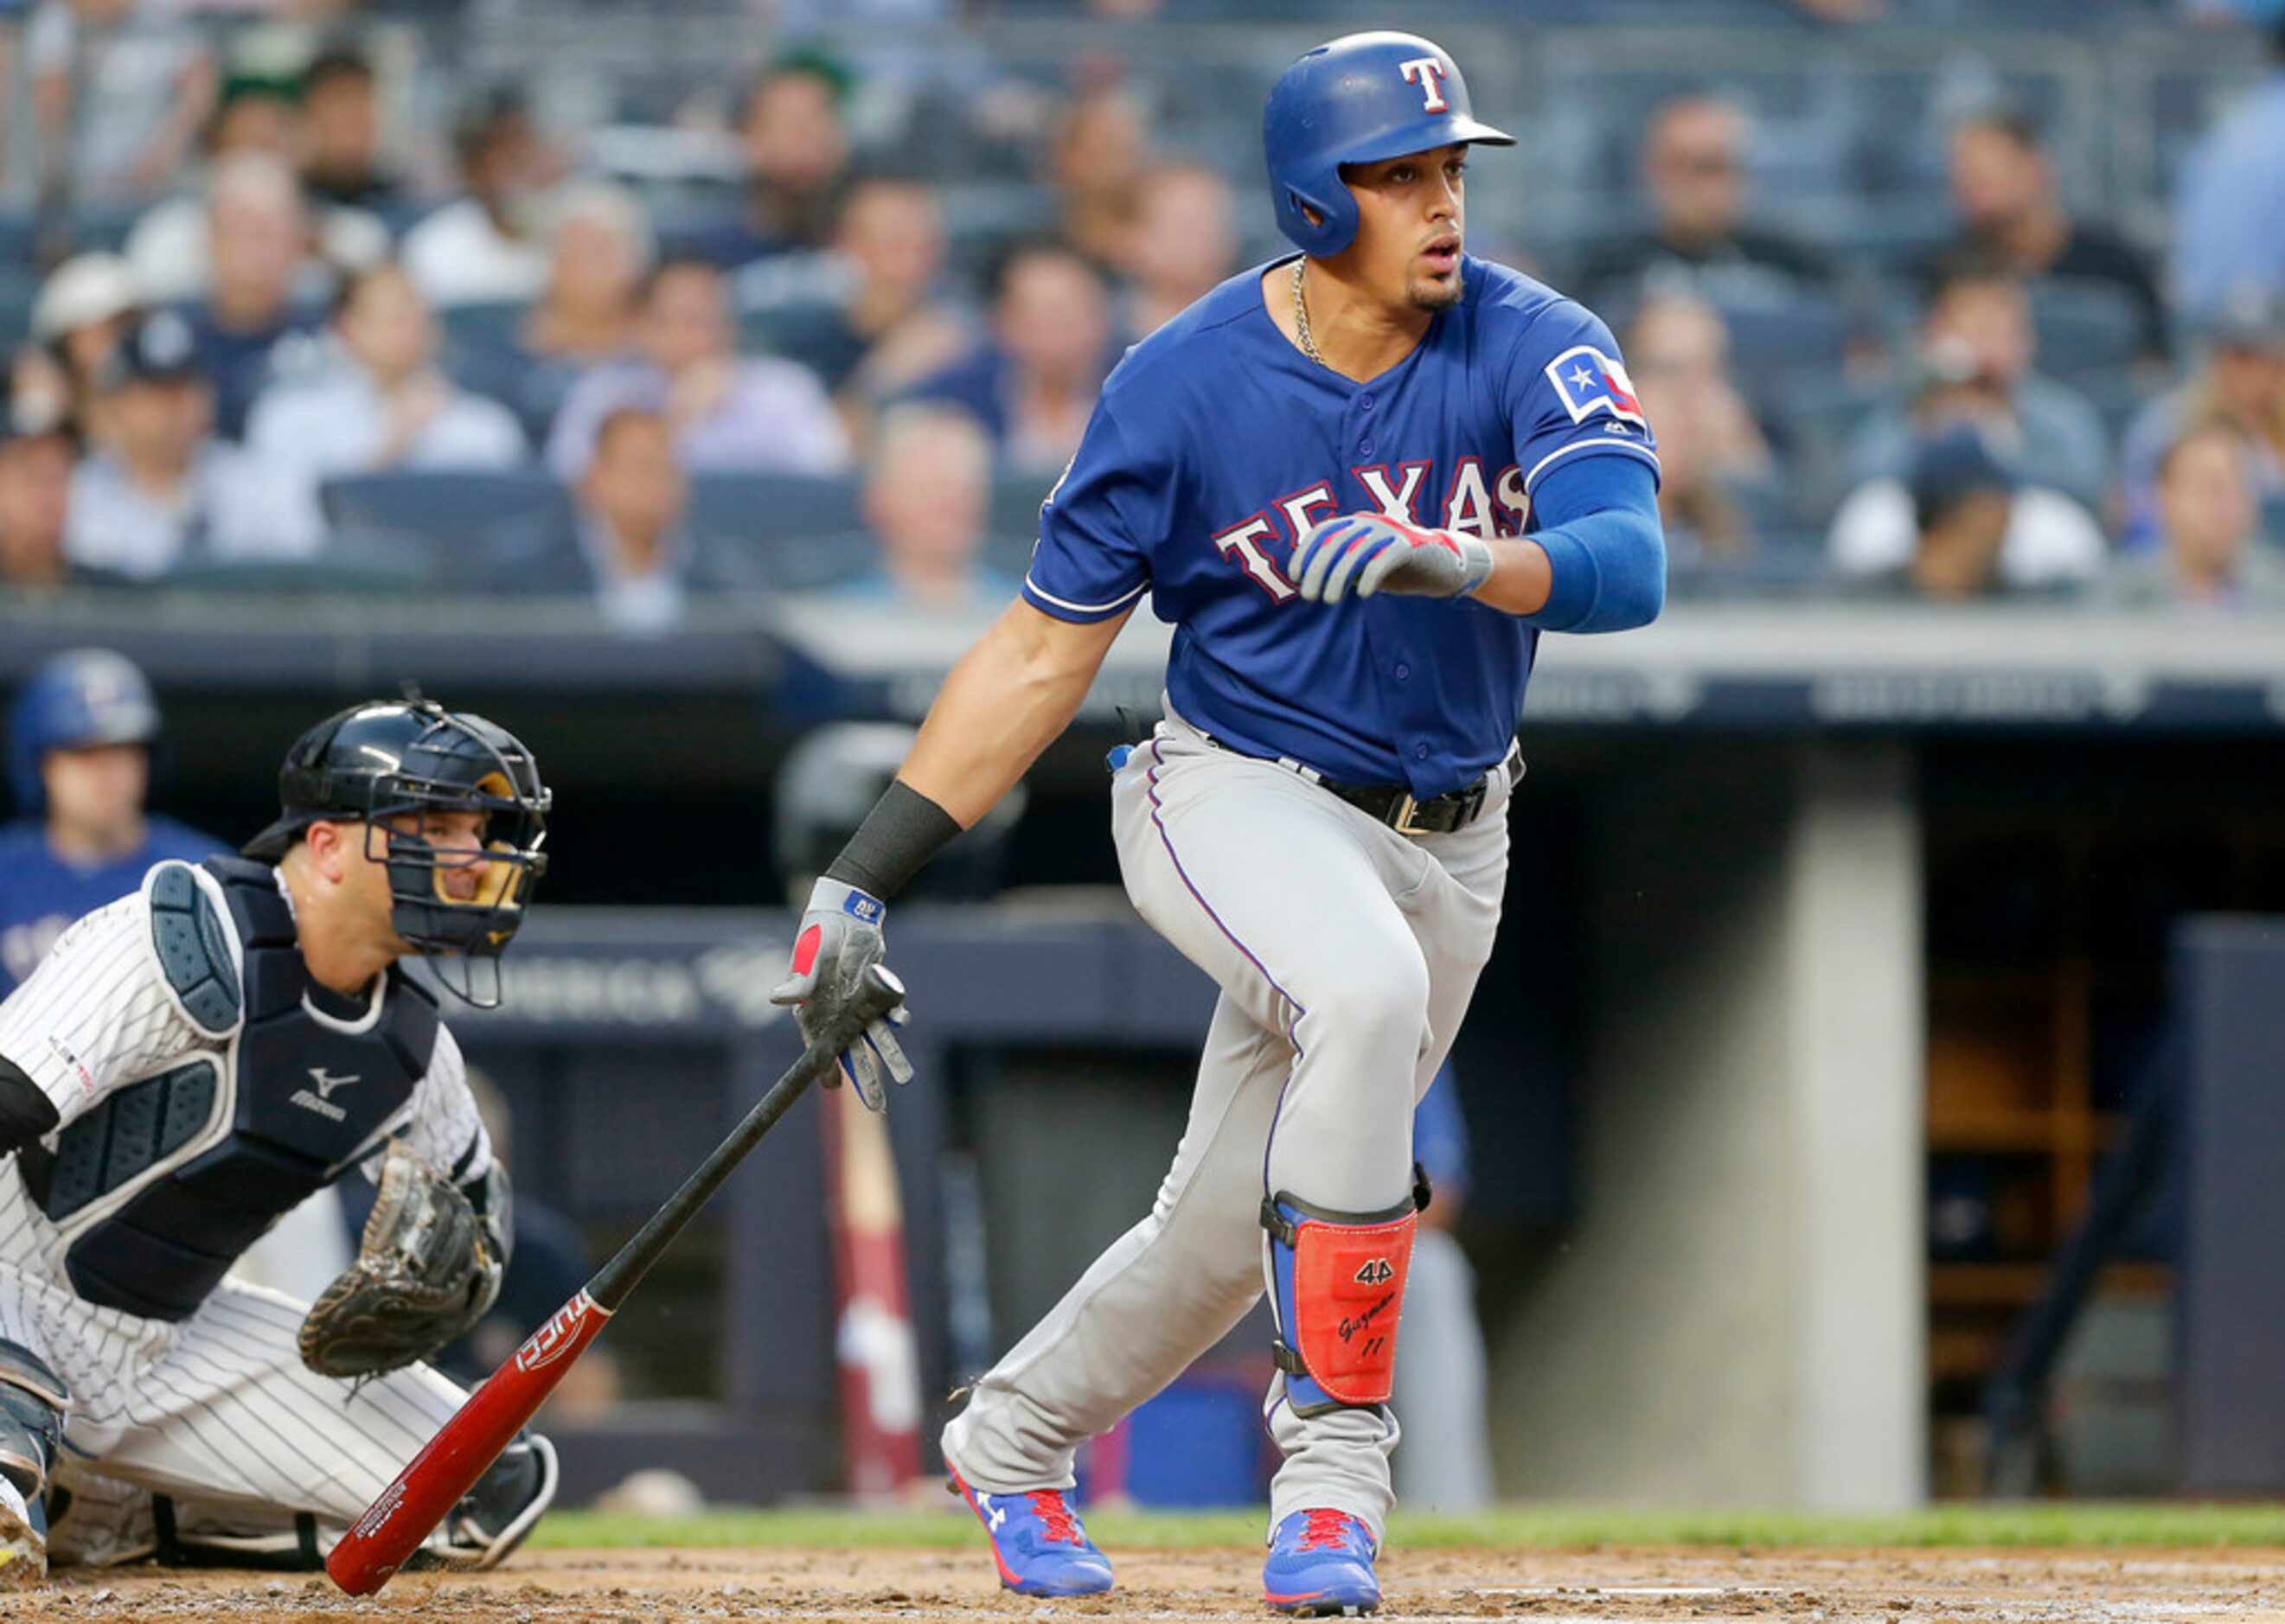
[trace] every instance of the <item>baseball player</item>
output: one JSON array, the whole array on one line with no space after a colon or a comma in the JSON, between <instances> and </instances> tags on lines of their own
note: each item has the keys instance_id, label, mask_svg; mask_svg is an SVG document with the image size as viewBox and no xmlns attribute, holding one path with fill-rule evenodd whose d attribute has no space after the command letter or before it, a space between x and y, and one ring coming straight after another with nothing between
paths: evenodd
<instances>
[{"instance_id":1,"label":"baseball player","mask_svg":"<svg viewBox=\"0 0 2285 1624\"><path fill-rule=\"evenodd\" d=\"M400 958L424 954L441 983L471 1001L496 1000L499 956L516 930L538 873L549 795L526 748L484 718L409 700L364 704L326 719L294 743L280 775L282 815L233 858L157 863L135 891L75 923L0 1012L0 1585L36 1581L50 1560L177 1559L310 1566L462 1401L462 1391L418 1361L473 1322L495 1295L506 1251L507 1193L433 995L403 972ZM380 1184L358 1259L311 1305L227 1277L234 1260L281 1215L359 1165ZM543 1439L513 1446L431 1541L431 1559L475 1567L498 1562L528 1531L554 1495L555 1459Z\"/></svg>"},{"instance_id":2,"label":"baseball player","mask_svg":"<svg viewBox=\"0 0 2285 1624\"><path fill-rule=\"evenodd\" d=\"M23 981L73 920L134 890L152 864L168 858L198 861L222 850L221 843L175 820L145 813L152 748L160 734L160 714L144 673L125 657L104 649L82 649L58 655L37 668L19 694L12 713L8 749L11 783L20 818L0 831L0 999Z\"/></svg>"},{"instance_id":3,"label":"baseball player","mask_svg":"<svg viewBox=\"0 0 2285 1624\"><path fill-rule=\"evenodd\" d=\"M1112 1573L1067 1502L1074 1449L1166 1385L1269 1290L1278 1330L1266 1421L1284 1457L1273 1485L1265 1590L1273 1606L1307 1615L1372 1611L1397 1425L1387 1402L1417 1205L1410 1113L1449 1049L1493 941L1508 858L1504 809L1520 769L1513 741L1540 632L1616 631L1649 622L1662 606L1664 566L1653 441L1606 325L1540 283L1464 253L1464 171L1472 146L1511 140L1475 117L1457 65L1427 39L1383 31L1341 37L1292 63L1271 90L1263 126L1277 223L1301 252L1234 277L1132 349L1104 387L1079 452L1047 503L1023 595L954 668L895 781L812 892L779 997L813 1019L843 1005L883 947L883 902L948 838L982 816L1072 718L1113 637L1142 599L1174 627L1164 718L1145 744L1114 755L1113 829L1127 887L1140 914L1221 985L1186 1133L1154 1206L970 1392L940 1440L955 1483L985 1523L1005 1584L1034 1596L1105 1590ZM871 1101L910 1070L884 1026L844 1052L842 1071Z\"/></svg>"}]
</instances>

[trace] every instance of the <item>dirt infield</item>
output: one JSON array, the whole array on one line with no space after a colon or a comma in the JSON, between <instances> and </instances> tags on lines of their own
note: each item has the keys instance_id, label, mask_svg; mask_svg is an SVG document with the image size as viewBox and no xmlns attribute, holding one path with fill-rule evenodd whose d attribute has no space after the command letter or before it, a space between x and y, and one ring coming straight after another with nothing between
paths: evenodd
<instances>
[{"instance_id":1,"label":"dirt infield","mask_svg":"<svg viewBox=\"0 0 2285 1624\"><path fill-rule=\"evenodd\" d=\"M1040 1620L1260 1620L1257 1552L1241 1549L1114 1552L1121 1585L1109 1598L1036 1603L999 1590L982 1552L711 1549L532 1551L501 1573L473 1577L403 1576L375 1597L353 1601L319 1578L131 1569L61 1574L43 1590L0 1596L0 1620L182 1621L435 1619L494 1624L654 1624L656 1620L775 1618L891 1624L902 1620L993 1617ZM2285 1551L1938 1551L1779 1552L1628 1549L1575 1552L1478 1549L1394 1553L1383 1563L1388 1618L1415 1624L1469 1624L1509 1616L1550 1624L1568 1620L1876 1620L1917 1623L2226 1620L2285 1621Z\"/></svg>"}]
</instances>

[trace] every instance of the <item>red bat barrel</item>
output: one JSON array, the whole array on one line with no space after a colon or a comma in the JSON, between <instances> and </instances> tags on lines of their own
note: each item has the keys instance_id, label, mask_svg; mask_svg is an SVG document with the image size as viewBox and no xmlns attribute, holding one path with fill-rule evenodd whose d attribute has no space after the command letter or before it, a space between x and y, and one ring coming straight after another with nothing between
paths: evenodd
<instances>
[{"instance_id":1,"label":"red bat barrel","mask_svg":"<svg viewBox=\"0 0 2285 1624\"><path fill-rule=\"evenodd\" d=\"M342 1589L359 1597L379 1589L471 1488L538 1408L611 1314L584 1289L521 1345L516 1353L481 1385L339 1542L326 1558L326 1571Z\"/></svg>"}]
</instances>

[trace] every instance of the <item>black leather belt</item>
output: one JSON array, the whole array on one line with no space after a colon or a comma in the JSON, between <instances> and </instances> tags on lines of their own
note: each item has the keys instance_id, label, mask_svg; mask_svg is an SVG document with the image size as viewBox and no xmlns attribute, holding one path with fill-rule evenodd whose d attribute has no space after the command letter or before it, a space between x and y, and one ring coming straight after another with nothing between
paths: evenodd
<instances>
[{"instance_id":1,"label":"black leather belt","mask_svg":"<svg viewBox=\"0 0 2285 1624\"><path fill-rule=\"evenodd\" d=\"M1424 801L1417 798L1404 787L1346 784L1325 778L1318 772L1290 757L1276 758L1273 763L1307 780L1399 832L1408 836L1447 834L1469 827L1481 813L1488 796L1492 772L1507 771L1512 782L1521 774L1522 758L1521 742L1515 741L1499 766L1482 774L1467 786ZM1205 730L1185 723L1212 748L1242 755Z\"/></svg>"},{"instance_id":2,"label":"black leather belt","mask_svg":"<svg viewBox=\"0 0 2285 1624\"><path fill-rule=\"evenodd\" d=\"M1422 801L1402 787L1352 785L1321 778L1316 780L1322 788L1405 836L1448 834L1470 826L1481 813L1488 796L1491 774L1488 771L1465 787ZM1519 747L1512 749L1499 770L1504 770L1519 754Z\"/></svg>"}]
</instances>

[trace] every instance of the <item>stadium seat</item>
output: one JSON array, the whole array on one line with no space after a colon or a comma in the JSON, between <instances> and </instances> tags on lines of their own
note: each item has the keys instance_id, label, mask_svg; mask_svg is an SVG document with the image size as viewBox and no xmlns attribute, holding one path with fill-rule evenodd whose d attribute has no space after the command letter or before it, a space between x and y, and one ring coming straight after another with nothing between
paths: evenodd
<instances>
[{"instance_id":1,"label":"stadium seat","mask_svg":"<svg viewBox=\"0 0 2285 1624\"><path fill-rule=\"evenodd\" d=\"M254 559L191 561L169 572L161 587L207 594L235 593L294 596L320 595L368 596L412 594L433 586L437 577L434 560L406 550L396 550L377 540L330 544L326 555L305 561Z\"/></svg>"},{"instance_id":2,"label":"stadium seat","mask_svg":"<svg viewBox=\"0 0 2285 1624\"><path fill-rule=\"evenodd\" d=\"M1002 475L995 480L987 524L993 534L1020 537L1027 552L1037 536L1040 507L1055 482L1039 478Z\"/></svg>"},{"instance_id":3,"label":"stadium seat","mask_svg":"<svg viewBox=\"0 0 2285 1624\"><path fill-rule=\"evenodd\" d=\"M33 271L38 259L39 231L36 219L28 213L9 212L0 215L0 266Z\"/></svg>"},{"instance_id":4,"label":"stadium seat","mask_svg":"<svg viewBox=\"0 0 2285 1624\"><path fill-rule=\"evenodd\" d=\"M719 548L721 558L750 561L758 578L777 590L797 591L827 585L866 570L877 558L877 547L862 521L860 482L849 477L715 473L695 475L691 482L690 527L703 543Z\"/></svg>"},{"instance_id":5,"label":"stadium seat","mask_svg":"<svg viewBox=\"0 0 2285 1624\"><path fill-rule=\"evenodd\" d=\"M2039 370L2065 381L2077 381L2087 376L2116 374L2130 366L2139 354L2142 314L2131 295L2116 284L2081 279L2047 278L2031 284L2030 299Z\"/></svg>"},{"instance_id":6,"label":"stadium seat","mask_svg":"<svg viewBox=\"0 0 2285 1624\"><path fill-rule=\"evenodd\" d=\"M506 471L401 471L357 475L327 481L320 490L321 507L339 543L368 546L391 545L408 550L436 565L474 555L488 539L506 530L571 531L572 515L569 494L551 475L537 468Z\"/></svg>"},{"instance_id":7,"label":"stadium seat","mask_svg":"<svg viewBox=\"0 0 2285 1624\"><path fill-rule=\"evenodd\" d=\"M692 478L690 512L693 529L702 534L773 542L793 537L844 537L864 530L858 482L847 477L763 474L702 473Z\"/></svg>"},{"instance_id":8,"label":"stadium seat","mask_svg":"<svg viewBox=\"0 0 2285 1624\"><path fill-rule=\"evenodd\" d=\"M519 346L522 327L530 313L530 305L522 300L475 302L447 306L437 312L446 345L474 349L513 349Z\"/></svg>"},{"instance_id":9,"label":"stadium seat","mask_svg":"<svg viewBox=\"0 0 2285 1624\"><path fill-rule=\"evenodd\" d=\"M1757 405L1765 405L1807 384L1826 381L1842 373L1849 319L1840 301L1829 293L1805 286L1783 302L1724 301L1716 305L1729 329L1731 374Z\"/></svg>"},{"instance_id":10,"label":"stadium seat","mask_svg":"<svg viewBox=\"0 0 2285 1624\"><path fill-rule=\"evenodd\" d=\"M28 267L7 264L0 266L0 341L12 349L23 341L28 334L31 313L42 283L38 273Z\"/></svg>"}]
</instances>

